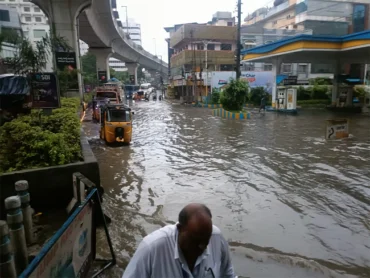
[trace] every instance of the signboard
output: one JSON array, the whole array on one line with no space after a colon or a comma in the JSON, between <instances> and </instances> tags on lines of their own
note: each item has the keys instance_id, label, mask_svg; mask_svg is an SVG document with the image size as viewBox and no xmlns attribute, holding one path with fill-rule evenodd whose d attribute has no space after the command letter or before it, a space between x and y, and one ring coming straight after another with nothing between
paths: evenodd
<instances>
[{"instance_id":1,"label":"signboard","mask_svg":"<svg viewBox=\"0 0 370 278\"><path fill-rule=\"evenodd\" d=\"M283 80L283 85L297 85L298 76L289 76Z\"/></svg>"},{"instance_id":2,"label":"signboard","mask_svg":"<svg viewBox=\"0 0 370 278\"><path fill-rule=\"evenodd\" d=\"M135 75L129 75L130 84L132 85L136 85L135 82Z\"/></svg>"},{"instance_id":3,"label":"signboard","mask_svg":"<svg viewBox=\"0 0 370 278\"><path fill-rule=\"evenodd\" d=\"M98 78L99 82L104 83L108 82L107 81L107 71L98 71Z\"/></svg>"},{"instance_id":4,"label":"signboard","mask_svg":"<svg viewBox=\"0 0 370 278\"><path fill-rule=\"evenodd\" d=\"M38 108L42 109L53 108L60 108L60 96L59 91L58 80L56 74L52 73L35 73L30 76L31 80L31 108Z\"/></svg>"},{"instance_id":5,"label":"signboard","mask_svg":"<svg viewBox=\"0 0 370 278\"><path fill-rule=\"evenodd\" d=\"M325 136L327 140L337 139L348 138L349 136L349 123L348 119L336 119L334 120L327 120L326 123L326 134Z\"/></svg>"},{"instance_id":6,"label":"signboard","mask_svg":"<svg viewBox=\"0 0 370 278\"><path fill-rule=\"evenodd\" d=\"M65 68L66 67L72 70L73 69L77 69L76 58L76 53L74 52L55 52L56 61L57 69L63 71Z\"/></svg>"},{"instance_id":7,"label":"signboard","mask_svg":"<svg viewBox=\"0 0 370 278\"><path fill-rule=\"evenodd\" d=\"M53 243L49 250L35 268L31 272L28 277L34 278L49 277L86 277L87 274L93 260L92 236L93 230L93 212L92 205L89 201L85 206L81 207L74 213L74 217L68 224L57 240L53 242Z\"/></svg>"},{"instance_id":8,"label":"signboard","mask_svg":"<svg viewBox=\"0 0 370 278\"><path fill-rule=\"evenodd\" d=\"M251 71L241 71L241 80L248 81L250 88L257 87L264 87L266 91L270 94L272 94L272 88L274 81L274 77L272 71L263 71L259 72ZM212 72L212 78L210 83L213 88L220 88L229 83L230 79L236 79L236 73L231 71L224 71L222 72Z\"/></svg>"}]
</instances>

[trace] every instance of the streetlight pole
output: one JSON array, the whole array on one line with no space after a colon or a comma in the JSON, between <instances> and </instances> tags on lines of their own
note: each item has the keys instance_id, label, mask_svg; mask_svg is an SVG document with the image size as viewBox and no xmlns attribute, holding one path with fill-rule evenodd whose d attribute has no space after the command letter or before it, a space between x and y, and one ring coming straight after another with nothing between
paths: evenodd
<instances>
[{"instance_id":1,"label":"streetlight pole","mask_svg":"<svg viewBox=\"0 0 370 278\"><path fill-rule=\"evenodd\" d=\"M128 17L128 11L126 10L128 10L127 6L122 6L120 7L125 8L126 12L126 33L129 34L129 30Z\"/></svg>"},{"instance_id":2,"label":"streetlight pole","mask_svg":"<svg viewBox=\"0 0 370 278\"><path fill-rule=\"evenodd\" d=\"M237 45L236 70L236 78L237 80L240 78L241 74L240 70L240 66L241 58L240 60L241 52L241 0L238 0L237 8L238 16L237 35Z\"/></svg>"},{"instance_id":3,"label":"streetlight pole","mask_svg":"<svg viewBox=\"0 0 370 278\"><path fill-rule=\"evenodd\" d=\"M203 41L204 46L205 50L205 64L206 76L205 80L206 90L206 97L208 97L208 45L210 41Z\"/></svg>"},{"instance_id":4,"label":"streetlight pole","mask_svg":"<svg viewBox=\"0 0 370 278\"><path fill-rule=\"evenodd\" d=\"M157 39L153 38L155 50L155 54L157 57L157 51L156 44L156 40Z\"/></svg>"}]
</instances>

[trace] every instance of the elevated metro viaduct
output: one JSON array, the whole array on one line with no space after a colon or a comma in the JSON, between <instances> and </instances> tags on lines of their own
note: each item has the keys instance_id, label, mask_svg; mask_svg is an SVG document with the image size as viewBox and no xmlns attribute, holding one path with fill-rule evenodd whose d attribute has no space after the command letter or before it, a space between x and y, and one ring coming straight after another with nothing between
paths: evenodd
<instances>
[{"instance_id":1,"label":"elevated metro viaduct","mask_svg":"<svg viewBox=\"0 0 370 278\"><path fill-rule=\"evenodd\" d=\"M76 54L76 59L77 69L80 70L79 38L89 45L89 51L93 53L97 59L97 70L106 71L109 80L109 65L108 61L109 57L113 57L125 62L128 69L129 74L134 75L137 83L137 70L139 64L148 69L160 73L167 73L168 69L167 64L157 57L146 51L140 46L133 43L119 27L117 18L119 12L112 10L117 7L116 0L30 0L35 4L39 6L48 17L50 22L52 32L57 35L65 38ZM79 72L79 91L81 96L83 91L81 74ZM167 80L167 74L162 77Z\"/></svg>"},{"instance_id":2,"label":"elevated metro viaduct","mask_svg":"<svg viewBox=\"0 0 370 278\"><path fill-rule=\"evenodd\" d=\"M335 70L334 75L332 98L332 105L335 106L337 102L339 87L338 77L342 72L342 66L348 64L361 64L365 65L370 63L370 30L339 37L328 36L300 35L242 51L243 61L252 62L256 62L271 63L274 77L272 96L272 105L275 107L277 92L277 85L276 78L280 73L281 63L312 63L331 64Z\"/></svg>"}]
</instances>

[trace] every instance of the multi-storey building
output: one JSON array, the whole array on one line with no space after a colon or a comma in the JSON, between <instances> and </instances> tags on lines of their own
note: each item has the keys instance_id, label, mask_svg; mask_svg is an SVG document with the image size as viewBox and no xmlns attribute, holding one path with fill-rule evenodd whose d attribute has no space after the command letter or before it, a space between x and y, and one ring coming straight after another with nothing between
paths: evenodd
<instances>
[{"instance_id":1,"label":"multi-storey building","mask_svg":"<svg viewBox=\"0 0 370 278\"><path fill-rule=\"evenodd\" d=\"M5 5L0 5L0 33L15 32L22 36L22 30L20 21L18 13L16 9ZM2 63L1 58L10 58L14 57L16 50L13 44L6 41L1 43L0 62L0 74L7 72L7 68L5 64Z\"/></svg>"},{"instance_id":2,"label":"multi-storey building","mask_svg":"<svg viewBox=\"0 0 370 278\"><path fill-rule=\"evenodd\" d=\"M274 7L261 8L246 17L243 26L248 27L257 26L261 28L295 30L299 31L308 30L314 35L344 35L369 29L369 0L355 0L351 1L337 0L274 0ZM316 64L283 64L281 71L282 73L298 75L302 77L306 75L308 79L320 76L327 77L332 77L334 70L332 65L314 63ZM275 41L271 39L263 43L269 43ZM307 73L302 72L307 69Z\"/></svg>"},{"instance_id":3,"label":"multi-storey building","mask_svg":"<svg viewBox=\"0 0 370 278\"><path fill-rule=\"evenodd\" d=\"M189 85L189 80L193 79L193 86L199 86L197 90L194 87L190 93L194 96L205 95L201 93L208 90L210 85L208 77L205 73L213 71L233 71L235 68L235 58L237 31L235 24L235 18L232 17L230 12L217 12L209 22L204 24L192 23L180 24L165 28L169 35L168 44L169 62L170 70L169 74L175 84L176 89L183 92L185 84ZM181 89L177 88L181 85Z\"/></svg>"},{"instance_id":4,"label":"multi-storey building","mask_svg":"<svg viewBox=\"0 0 370 278\"><path fill-rule=\"evenodd\" d=\"M129 34L131 40L137 44L140 45L142 44L141 35L141 26L138 22L137 24L134 19L130 19L130 18L126 21L122 21L122 28L124 32Z\"/></svg>"},{"instance_id":5,"label":"multi-storey building","mask_svg":"<svg viewBox=\"0 0 370 278\"><path fill-rule=\"evenodd\" d=\"M32 3L28 0L1 0L0 3L17 10L19 15L23 32L24 37L28 38L33 44L40 40L48 34L49 34L50 29L47 17L46 16L39 7ZM52 71L52 61L51 56L46 66L45 71Z\"/></svg>"},{"instance_id":6,"label":"multi-storey building","mask_svg":"<svg viewBox=\"0 0 370 278\"><path fill-rule=\"evenodd\" d=\"M115 70L116 71L120 72L125 71L127 71L127 69L124 62L121 61L117 59L113 58L109 58L109 67Z\"/></svg>"}]
</instances>

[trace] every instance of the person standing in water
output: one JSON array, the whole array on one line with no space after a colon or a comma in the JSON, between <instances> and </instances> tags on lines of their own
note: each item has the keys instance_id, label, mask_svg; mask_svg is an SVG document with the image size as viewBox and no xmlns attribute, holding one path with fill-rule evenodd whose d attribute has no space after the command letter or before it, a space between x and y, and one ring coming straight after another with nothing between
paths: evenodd
<instances>
[{"instance_id":1,"label":"person standing in water","mask_svg":"<svg viewBox=\"0 0 370 278\"><path fill-rule=\"evenodd\" d=\"M263 96L261 99L261 105L260 103L259 114L263 108L264 113L265 112L266 100L266 96Z\"/></svg>"},{"instance_id":2,"label":"person standing in water","mask_svg":"<svg viewBox=\"0 0 370 278\"><path fill-rule=\"evenodd\" d=\"M235 277L230 255L228 244L217 227L212 224L212 216L209 208L202 204L192 203L183 208L180 213L178 223L174 225L169 225L155 231L144 238L127 267L122 278L231 278Z\"/></svg>"}]
</instances>

